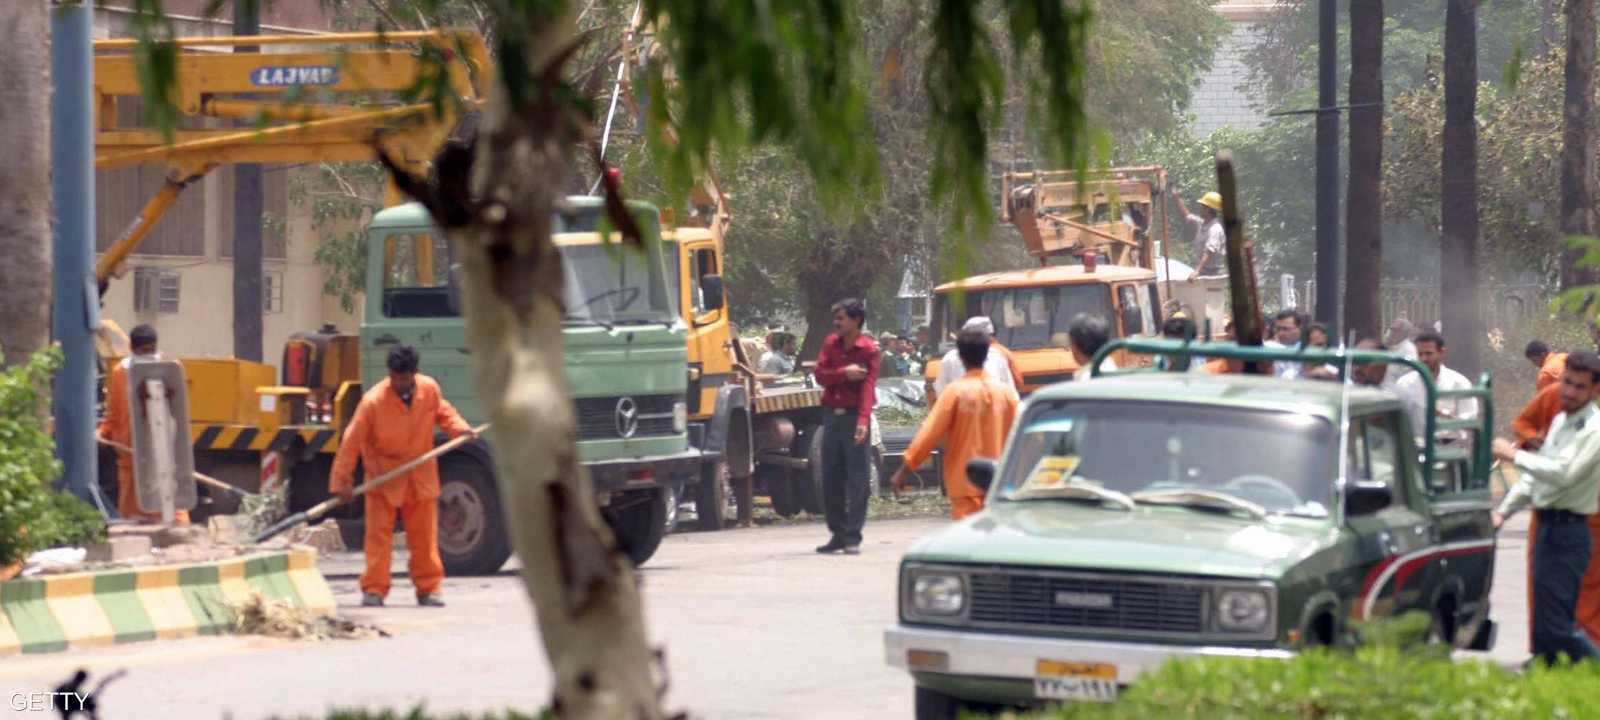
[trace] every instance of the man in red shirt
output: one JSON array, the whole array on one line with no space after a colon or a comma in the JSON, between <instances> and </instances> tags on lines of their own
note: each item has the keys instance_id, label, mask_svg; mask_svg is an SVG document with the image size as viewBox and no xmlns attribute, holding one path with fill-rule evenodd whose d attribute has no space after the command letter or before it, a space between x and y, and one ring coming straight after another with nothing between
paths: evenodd
<instances>
[{"instance_id":1,"label":"man in red shirt","mask_svg":"<svg viewBox=\"0 0 1600 720\"><path fill-rule=\"evenodd\" d=\"M858 554L870 495L870 462L868 445L881 355L873 340L861 331L867 314L861 300L847 299L833 305L833 333L826 338L819 354L814 373L823 390L824 421L820 440L823 444L821 453L825 515L832 538L816 552Z\"/></svg>"}]
</instances>

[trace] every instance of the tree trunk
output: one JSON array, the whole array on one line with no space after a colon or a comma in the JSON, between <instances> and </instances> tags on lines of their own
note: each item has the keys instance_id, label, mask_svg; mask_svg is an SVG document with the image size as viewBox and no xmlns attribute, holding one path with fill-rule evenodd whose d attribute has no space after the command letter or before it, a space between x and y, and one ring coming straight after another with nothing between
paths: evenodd
<instances>
[{"instance_id":1,"label":"tree trunk","mask_svg":"<svg viewBox=\"0 0 1600 720\"><path fill-rule=\"evenodd\" d=\"M16 363L49 344L52 289L52 258L49 109L51 92L48 0L17 0L0 9L0 67L7 68L0 76L0 161L0 319L0 348L5 365Z\"/></svg>"},{"instance_id":2,"label":"tree trunk","mask_svg":"<svg viewBox=\"0 0 1600 720\"><path fill-rule=\"evenodd\" d=\"M1449 0L1446 15L1444 41L1444 84L1445 118L1442 140L1441 175L1442 179L1441 198L1442 237L1441 254L1441 321L1451 340L1451 365L1473 378L1481 371L1480 350L1483 334L1476 253L1479 233L1475 107L1477 84L1476 45L1476 13L1478 0Z\"/></svg>"},{"instance_id":3,"label":"tree trunk","mask_svg":"<svg viewBox=\"0 0 1600 720\"><path fill-rule=\"evenodd\" d=\"M1539 41L1535 49L1536 56L1543 57L1560 44L1561 40L1558 18L1561 13L1561 0L1539 0L1540 6L1540 28Z\"/></svg>"},{"instance_id":4,"label":"tree trunk","mask_svg":"<svg viewBox=\"0 0 1600 720\"><path fill-rule=\"evenodd\" d=\"M1381 184L1383 85L1382 76L1383 0L1350 0L1351 51L1349 144L1350 152L1346 228L1347 234L1345 318L1348 329L1355 330L1360 337L1377 336L1381 325L1380 292L1382 261L1381 219L1382 215Z\"/></svg>"},{"instance_id":5,"label":"tree trunk","mask_svg":"<svg viewBox=\"0 0 1600 720\"><path fill-rule=\"evenodd\" d=\"M1592 112L1593 108L1593 79L1596 57L1596 27L1595 0L1570 0L1566 3L1567 53L1565 60L1565 91L1562 159L1561 163L1562 223L1562 236L1589 236L1594 234L1594 173ZM1594 284L1600 276L1600 269L1576 267L1583 252L1567 250L1562 265L1561 285L1563 289Z\"/></svg>"},{"instance_id":6,"label":"tree trunk","mask_svg":"<svg viewBox=\"0 0 1600 720\"><path fill-rule=\"evenodd\" d=\"M468 144L447 146L433 164L438 182L426 183L382 158L401 189L422 202L450 239L463 269L463 310L476 387L493 427L490 433L508 523L554 679L553 711L558 718L660 719L660 660L648 645L636 576L599 514L591 482L577 455L575 421L563 374L562 296L563 274L559 255L551 240L552 214L573 160L568 149L586 136L588 120L570 100L571 89L559 85L577 33L573 16L547 17L540 8L501 7L497 27L529 27L524 43L502 45L498 68L527 68L525 77L508 79L499 71L476 137ZM523 51L519 63L505 57L511 50Z\"/></svg>"}]
</instances>

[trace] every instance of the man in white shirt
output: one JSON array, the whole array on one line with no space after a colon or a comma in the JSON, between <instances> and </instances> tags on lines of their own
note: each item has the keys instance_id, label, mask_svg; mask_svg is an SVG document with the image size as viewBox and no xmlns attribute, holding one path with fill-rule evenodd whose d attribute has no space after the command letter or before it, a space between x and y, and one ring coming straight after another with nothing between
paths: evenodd
<instances>
[{"instance_id":1,"label":"man in white shirt","mask_svg":"<svg viewBox=\"0 0 1600 720\"><path fill-rule=\"evenodd\" d=\"M1425 333L1415 340L1417 359L1430 371L1437 390L1453 390L1472 389L1472 384L1466 377L1443 364L1447 353L1444 339L1436 333ZM1395 383L1395 391L1403 400L1410 416L1413 434L1419 436L1425 432L1427 393L1425 380L1414 370ZM1471 398L1440 399L1436 404L1437 416L1441 419L1474 419L1478 417L1478 402ZM1464 431L1450 431L1437 435L1441 440L1452 441L1466 438Z\"/></svg>"},{"instance_id":2,"label":"man in white shirt","mask_svg":"<svg viewBox=\"0 0 1600 720\"><path fill-rule=\"evenodd\" d=\"M1262 343L1266 347L1280 349L1297 349L1301 344L1304 317L1294 309L1284 309L1274 317L1272 338ZM1274 372L1280 379L1295 379L1301 376L1304 369L1300 362L1274 362Z\"/></svg>"},{"instance_id":3,"label":"man in white shirt","mask_svg":"<svg viewBox=\"0 0 1600 720\"><path fill-rule=\"evenodd\" d=\"M1083 312L1079 312L1069 321L1068 332L1071 353L1079 367L1074 372L1074 381L1090 380L1093 376L1091 362L1095 355L1110 340L1110 324L1104 317ZM1102 362L1100 367L1102 371L1115 370L1117 366L1109 355Z\"/></svg>"},{"instance_id":4,"label":"man in white shirt","mask_svg":"<svg viewBox=\"0 0 1600 720\"><path fill-rule=\"evenodd\" d=\"M938 375L933 386L935 395L950 384L964 376L964 366L957 349L951 349L942 357ZM1003 353L991 351L986 357L983 367L984 372L987 377L1007 387L1017 389L1017 384L1012 376L1009 366ZM966 321L961 330L981 332L992 341L994 333L993 322L987 316L974 316ZM929 398L930 408L934 398Z\"/></svg>"}]
</instances>

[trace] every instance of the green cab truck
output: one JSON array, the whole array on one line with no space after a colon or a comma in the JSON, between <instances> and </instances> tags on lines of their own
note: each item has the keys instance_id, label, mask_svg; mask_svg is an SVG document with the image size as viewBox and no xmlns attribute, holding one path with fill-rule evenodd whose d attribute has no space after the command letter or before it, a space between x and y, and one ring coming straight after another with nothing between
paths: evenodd
<instances>
[{"instance_id":1,"label":"green cab truck","mask_svg":"<svg viewBox=\"0 0 1600 720\"><path fill-rule=\"evenodd\" d=\"M328 497L328 475L343 431L365 389L386 377L386 355L395 345L410 344L419 350L422 372L437 379L447 399L474 425L487 421L470 369L471 355L459 309L459 272L451 265L449 244L420 204L410 203L378 211L365 231L365 294L360 335L341 334L333 327L293 335L284 348L281 379L270 366L235 360L184 359L189 378L204 377L204 387L235 384L245 410L232 422L197 422L192 427L197 467L250 490L287 482L289 511L304 510ZM685 326L680 317L675 279L668 274L655 206L634 202L628 207L645 234L643 250L621 246L615 232L602 232L604 209L600 198L572 197L560 204L552 231L565 271L563 336L567 387L574 404L579 455L590 476L602 513L631 561L642 564L653 554L666 532L670 507L719 455L690 446L688 430ZM440 458L439 544L446 571L455 576L498 572L512 552L490 445L480 438ZM336 512L346 543L360 543L362 503L354 503ZM205 501L207 513L229 512L227 497L215 493Z\"/></svg>"}]
</instances>

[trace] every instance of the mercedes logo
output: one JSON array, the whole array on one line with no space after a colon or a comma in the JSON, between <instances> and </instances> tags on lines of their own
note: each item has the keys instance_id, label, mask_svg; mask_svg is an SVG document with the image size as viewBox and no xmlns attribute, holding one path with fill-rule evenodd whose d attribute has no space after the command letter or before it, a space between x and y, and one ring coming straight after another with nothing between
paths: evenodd
<instances>
[{"instance_id":1,"label":"mercedes logo","mask_svg":"<svg viewBox=\"0 0 1600 720\"><path fill-rule=\"evenodd\" d=\"M636 433L638 424L638 408L633 398L629 396L623 396L618 401L616 407L616 429L619 436L623 438L630 438Z\"/></svg>"}]
</instances>

